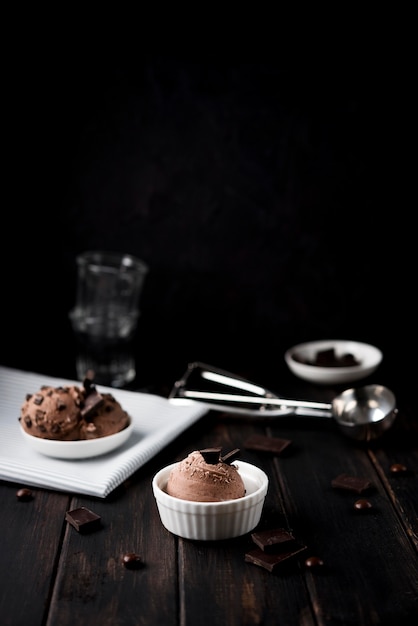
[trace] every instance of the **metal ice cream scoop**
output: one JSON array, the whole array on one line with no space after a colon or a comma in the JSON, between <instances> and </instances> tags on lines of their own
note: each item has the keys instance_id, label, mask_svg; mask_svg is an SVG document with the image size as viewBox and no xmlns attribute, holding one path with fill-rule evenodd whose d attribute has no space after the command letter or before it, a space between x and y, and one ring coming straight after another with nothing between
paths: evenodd
<instances>
[{"instance_id":1,"label":"metal ice cream scoop","mask_svg":"<svg viewBox=\"0 0 418 626\"><path fill-rule=\"evenodd\" d=\"M392 391L381 385L373 384L362 387L347 389L333 399L331 403L305 401L280 398L270 391L245 379L215 367L199 362L194 362L189 364L184 376L174 384L169 396L170 403L183 404L193 402L202 402L212 409L261 417L278 417L293 414L304 416L323 417L333 418L344 434L359 441L369 441L380 436L391 427L397 415L396 400ZM243 393L223 391L227 388L238 389ZM198 388L193 388L193 381L199 382ZM207 389L202 391L205 382Z\"/></svg>"}]
</instances>

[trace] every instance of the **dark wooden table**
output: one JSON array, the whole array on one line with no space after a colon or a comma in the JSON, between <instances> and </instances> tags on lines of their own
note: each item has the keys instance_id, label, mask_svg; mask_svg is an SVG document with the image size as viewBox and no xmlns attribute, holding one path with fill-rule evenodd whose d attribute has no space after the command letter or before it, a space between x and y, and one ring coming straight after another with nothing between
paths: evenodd
<instances>
[{"instance_id":1,"label":"dark wooden table","mask_svg":"<svg viewBox=\"0 0 418 626\"><path fill-rule=\"evenodd\" d=\"M363 445L343 437L332 420L292 417L263 423L210 411L104 500L32 487L33 499L22 503L15 494L25 484L0 482L0 622L3 626L128 625L283 625L406 625L418 623L418 423L413 394L398 384L396 366L380 372L372 381L387 385L397 394L399 415L392 429L380 440ZM269 475L269 490L259 528L285 527L307 546L307 550L274 574L245 561L244 555L253 545L250 534L221 542L194 542L172 536L161 524L151 488L152 476L163 466L187 455L190 451L210 446L241 447L243 460L259 465ZM280 392L288 397L329 401L340 389L314 386L283 373ZM373 506L369 511L356 511L353 503L362 496L332 488L331 481L341 473L364 477L373 482L373 489L365 496ZM244 441L254 432L293 440L286 453L276 456L244 449ZM82 535L65 521L66 510L85 505L103 518L100 530ZM123 555L130 552L141 554L144 566L132 571L122 564ZM305 559L309 556L319 556L325 564L318 570L306 568ZM254 369L251 379L268 386L269 381ZM405 465L407 472L392 472L394 464ZM167 393L168 380L160 382L161 396ZM236 372L246 377L250 372Z\"/></svg>"}]
</instances>

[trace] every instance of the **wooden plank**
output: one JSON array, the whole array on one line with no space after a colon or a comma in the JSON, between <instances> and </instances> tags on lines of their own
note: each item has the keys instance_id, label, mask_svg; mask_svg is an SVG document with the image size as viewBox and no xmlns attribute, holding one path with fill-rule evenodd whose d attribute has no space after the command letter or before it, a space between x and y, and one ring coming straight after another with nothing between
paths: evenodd
<instances>
[{"instance_id":1,"label":"wooden plank","mask_svg":"<svg viewBox=\"0 0 418 626\"><path fill-rule=\"evenodd\" d=\"M175 453L181 445L187 445L204 426L198 422L185 432L105 499L75 497L71 503L71 507L85 506L101 516L102 528L98 531L84 536L69 526L66 531L49 613L49 624L63 626L76 624L89 626L93 623L116 624L122 623L126 626L161 625L177 623L179 602L178 590L177 539L166 530L161 523L151 486L152 478L161 467L173 462ZM122 562L123 554L133 551L143 557L143 567L133 570L126 569Z\"/></svg>"},{"instance_id":2,"label":"wooden plank","mask_svg":"<svg viewBox=\"0 0 418 626\"><path fill-rule=\"evenodd\" d=\"M393 622L409 624L418 614L418 561L413 546L409 541L404 528L367 453L368 447L344 438L331 423L305 420L304 428L296 432L287 422L270 429L271 434L295 439L294 454L284 459L276 459L277 471L291 527L295 533L303 537L311 553L321 557L326 565L320 575L306 571L306 580L318 623L353 623L366 626L374 622L388 623ZM365 497L374 505L370 511L360 513L354 509L354 503L360 496L353 493L333 489L331 482L334 477L344 472L371 480L376 487ZM384 443L374 443L372 448L377 449Z\"/></svg>"},{"instance_id":3,"label":"wooden plank","mask_svg":"<svg viewBox=\"0 0 418 626\"><path fill-rule=\"evenodd\" d=\"M75 498L71 506L86 506L102 517L102 529L84 536L68 525L58 569L57 581L53 594L49 619L51 624L65 625L103 623L139 626L143 624L165 625L172 622L178 611L177 589L176 540L162 528L151 489L150 481L156 466L150 463L146 469L139 472L105 501L85 498ZM143 566L133 570L127 569L123 563L123 555L134 552L142 557Z\"/></svg>"},{"instance_id":4,"label":"wooden plank","mask_svg":"<svg viewBox=\"0 0 418 626\"><path fill-rule=\"evenodd\" d=\"M256 546L248 533L242 537L216 542L198 542L179 539L180 605L181 624L225 624L236 626L261 623L267 625L303 623L308 626L314 623L309 599L303 577L300 572L299 559L284 567L282 572L277 575L245 562L245 553ZM196 443L196 449L221 445L225 450L242 447L242 460L251 462L250 454L243 449L243 444L250 434L264 432L260 427L244 422L225 422L213 419L204 435ZM257 465L266 471L271 480L260 526L286 526L286 517L280 498L272 460L257 455ZM183 449L179 455L182 459L190 450Z\"/></svg>"},{"instance_id":5,"label":"wooden plank","mask_svg":"<svg viewBox=\"0 0 418 626\"><path fill-rule=\"evenodd\" d=\"M1 539L0 550L0 621L3 626L24 626L44 623L48 610L48 605L55 578L57 561L63 536L64 518L70 499L67 495L31 487L33 499L26 502L19 501L16 496L17 489L24 485L2 482L0 484L1 511L0 516L0 535Z\"/></svg>"}]
</instances>

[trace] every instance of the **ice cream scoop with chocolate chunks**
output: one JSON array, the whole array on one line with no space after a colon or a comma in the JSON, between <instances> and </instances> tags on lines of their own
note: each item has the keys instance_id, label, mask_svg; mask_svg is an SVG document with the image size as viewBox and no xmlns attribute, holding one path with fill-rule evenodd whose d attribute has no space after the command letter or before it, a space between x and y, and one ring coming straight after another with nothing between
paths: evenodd
<instances>
[{"instance_id":1,"label":"ice cream scoop with chocolate chunks","mask_svg":"<svg viewBox=\"0 0 418 626\"><path fill-rule=\"evenodd\" d=\"M236 466L231 463L239 457L239 448L221 457L221 448L209 448L192 452L172 469L168 481L166 490L169 495L186 500L201 502L217 502L240 498L245 495L245 486Z\"/></svg>"},{"instance_id":2,"label":"ice cream scoop with chocolate chunks","mask_svg":"<svg viewBox=\"0 0 418 626\"><path fill-rule=\"evenodd\" d=\"M49 385L44 385L35 393L28 393L21 409L19 420L22 428L29 434L38 438L68 441L99 438L119 432L128 426L131 419L111 393L100 394L93 383L91 378L85 378L82 388L75 385L54 387Z\"/></svg>"}]
</instances>

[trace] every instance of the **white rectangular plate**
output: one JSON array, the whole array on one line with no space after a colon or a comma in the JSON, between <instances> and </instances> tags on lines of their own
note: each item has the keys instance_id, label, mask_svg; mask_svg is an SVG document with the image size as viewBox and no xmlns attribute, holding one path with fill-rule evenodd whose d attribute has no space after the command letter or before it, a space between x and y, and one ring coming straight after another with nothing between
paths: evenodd
<instances>
[{"instance_id":1,"label":"white rectangular plate","mask_svg":"<svg viewBox=\"0 0 418 626\"><path fill-rule=\"evenodd\" d=\"M82 384L75 381L54 378L10 368L0 367L0 479L17 483L21 486L35 486L67 492L91 495L104 498L186 429L198 420L208 409L202 405L178 406L172 405L167 399L156 395L138 392L134 392L98 386L98 390L110 391L132 418L134 430L127 442L113 452L95 458L79 460L60 460L43 455L31 448L22 436L18 419L22 405L27 393L34 393L43 385L53 385Z\"/></svg>"}]
</instances>

